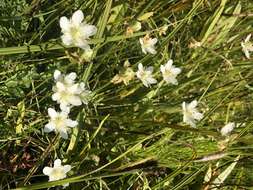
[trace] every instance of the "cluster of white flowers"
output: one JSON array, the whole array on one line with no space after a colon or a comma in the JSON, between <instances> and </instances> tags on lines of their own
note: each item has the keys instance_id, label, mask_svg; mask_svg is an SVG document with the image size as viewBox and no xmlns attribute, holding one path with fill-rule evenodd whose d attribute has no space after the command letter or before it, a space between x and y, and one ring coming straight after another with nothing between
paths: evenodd
<instances>
[{"instance_id":1,"label":"cluster of white flowers","mask_svg":"<svg viewBox=\"0 0 253 190\"><path fill-rule=\"evenodd\" d=\"M87 105L90 94L90 91L85 88L84 83L76 83L75 81L76 77L76 73L73 72L64 76L60 71L56 70L54 73L54 77L56 84L53 88L53 92L52 99L57 102L60 106L61 111L59 112L52 108L48 108L48 114L50 118L49 122L44 126L44 132L48 133L54 131L59 134L64 139L68 139L68 131L72 128L77 126L78 122L69 118L70 109L74 106L79 106L83 103ZM54 163L54 168L46 167L42 170L44 174L49 176L49 181L53 181L62 179L66 178L66 173L72 169L70 165L61 166L61 160L57 159ZM63 186L68 186L68 184L64 184Z\"/></svg>"},{"instance_id":2,"label":"cluster of white flowers","mask_svg":"<svg viewBox=\"0 0 253 190\"><path fill-rule=\"evenodd\" d=\"M58 69L54 73L55 84L53 87L53 91L52 100L58 102L61 111L59 112L52 108L48 108L48 114L50 118L49 122L45 126L44 131L48 133L54 131L60 134L61 138L68 139L68 131L72 128L77 126L78 122L69 118L69 114L72 107L88 103L91 92L87 90L84 83L77 83L75 82L77 75L73 72L66 75L62 74ZM74 12L71 18L63 17L60 18L60 26L63 34L61 37L63 44L70 46L72 45L83 49L88 54L93 54L88 43L88 39L92 36L96 34L97 28L84 22L84 16L82 11L79 10ZM149 87L157 82L153 75L153 66L145 67L142 63L138 63L138 70L135 74L133 70L128 68L130 74L126 73L117 76L113 81L117 83L122 80L126 84L136 75L141 81L145 87ZM183 122L184 122L192 127L196 127L196 122L201 120L205 116L197 110L198 101L194 99L191 103L182 102ZM71 170L71 165L62 165L60 159L54 160L54 167L45 167L42 172L49 177L49 182L66 178L66 174ZM177 76L183 71L173 65L173 60L170 59L166 64L159 67L164 81L168 84L178 85ZM156 54L155 44L158 42L157 38L151 38L148 34L144 37L139 39L142 51L145 54L149 53L152 54ZM242 49L248 59L250 58L250 52L253 51L253 45L250 40L251 35L248 35L244 42L241 42ZM235 127L235 123L229 123L220 130L222 136L228 136ZM132 26L128 28L128 33L130 34L141 29L141 23L137 22ZM168 28L164 28L165 32ZM62 186L66 186L69 184L65 184Z\"/></svg>"},{"instance_id":3,"label":"cluster of white flowers","mask_svg":"<svg viewBox=\"0 0 253 190\"><path fill-rule=\"evenodd\" d=\"M68 139L68 133L69 129L77 126L78 122L69 118L69 114L72 107L79 106L83 104L87 104L90 97L91 92L87 90L83 82L79 83L75 82L77 75L73 72L66 75L62 74L59 70L55 70L54 74L55 84L52 89L53 91L52 100L58 103L61 110L62 111L58 112L52 108L48 108L48 114L50 118L49 122L44 126L44 132L48 133L54 131L60 135L64 139ZM87 24L83 21L84 19L83 11L79 10L74 12L71 19L64 17L60 17L60 26L63 34L61 37L63 44L68 46L72 45L83 49L88 54L93 51L91 50L87 40L96 33L97 29L95 26ZM45 167L42 172L49 177L49 181L53 181L62 179L66 178L66 174L71 170L71 165L61 165L61 159L54 160L54 167ZM62 186L68 186L68 183Z\"/></svg>"},{"instance_id":4,"label":"cluster of white flowers","mask_svg":"<svg viewBox=\"0 0 253 190\"><path fill-rule=\"evenodd\" d=\"M84 83L75 83L76 75L77 74L73 72L67 75L63 75L60 71L56 70L54 73L54 77L56 84L53 88L53 92L52 99L57 102L60 106L61 112L58 112L51 108L48 109L48 114L50 118L50 122L45 125L44 131L48 133L52 131L59 133L62 138L67 139L68 135L69 127L72 128L76 126L77 126L78 122L70 119L69 118L68 114L70 113L70 109L74 106L80 106L82 103L87 104L88 102L88 98L90 95L90 91L86 89Z\"/></svg>"},{"instance_id":5,"label":"cluster of white flowers","mask_svg":"<svg viewBox=\"0 0 253 190\"><path fill-rule=\"evenodd\" d=\"M190 125L190 126L195 127L196 125L196 121L198 121L202 119L203 118L203 114L199 112L198 111L196 107L197 107L197 101L195 100L188 104L185 102L182 103L183 118L183 122ZM161 65L160 68L163 78L164 81L168 84L170 83L174 85L178 84L177 78L176 80L177 75L181 73L181 69L174 66L173 65L173 60L170 59L165 65ZM138 70L136 73L137 77L141 80L144 86L149 87L153 84L157 83L157 81L153 76L153 68L152 66L145 68L140 62L138 65Z\"/></svg>"},{"instance_id":6,"label":"cluster of white flowers","mask_svg":"<svg viewBox=\"0 0 253 190\"><path fill-rule=\"evenodd\" d=\"M53 88L54 93L51 98L59 104L62 111L69 112L70 108L74 106L79 106L83 103L86 104L88 103L86 97L89 97L90 93L90 91L85 88L85 84L81 82L82 83L75 83L76 75L77 74L73 72L67 75L62 75L60 71L56 70L54 73L54 77L56 84Z\"/></svg>"},{"instance_id":7,"label":"cluster of white flowers","mask_svg":"<svg viewBox=\"0 0 253 190\"><path fill-rule=\"evenodd\" d=\"M177 78L176 80L177 75L181 73L181 69L174 66L173 65L173 60L170 59L165 65L161 65L160 68L161 74L162 72L163 79L167 84L172 83L170 84L177 85L178 83ZM142 82L144 86L149 87L150 87L151 84L153 84L157 83L157 81L153 76L153 68L154 67L150 66L146 68L140 63L138 65L138 70L136 73L137 78L139 78Z\"/></svg>"}]
</instances>

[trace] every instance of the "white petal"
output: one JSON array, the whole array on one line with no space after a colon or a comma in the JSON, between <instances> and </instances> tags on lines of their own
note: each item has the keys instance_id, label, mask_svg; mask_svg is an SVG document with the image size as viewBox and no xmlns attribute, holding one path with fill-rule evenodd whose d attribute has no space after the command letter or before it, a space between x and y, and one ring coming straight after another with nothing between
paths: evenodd
<instances>
[{"instance_id":1,"label":"white petal","mask_svg":"<svg viewBox=\"0 0 253 190\"><path fill-rule=\"evenodd\" d=\"M49 114L50 118L54 118L58 116L58 113L53 109L52 108L48 108L48 116Z\"/></svg>"},{"instance_id":2,"label":"white petal","mask_svg":"<svg viewBox=\"0 0 253 190\"><path fill-rule=\"evenodd\" d=\"M165 64L171 67L173 64L173 60L171 59L169 60L167 60L169 61Z\"/></svg>"},{"instance_id":3,"label":"white petal","mask_svg":"<svg viewBox=\"0 0 253 190\"><path fill-rule=\"evenodd\" d=\"M68 31L70 28L70 21L65 17L61 17L60 20L60 26L63 31Z\"/></svg>"},{"instance_id":4,"label":"white petal","mask_svg":"<svg viewBox=\"0 0 253 190\"><path fill-rule=\"evenodd\" d=\"M145 54L147 54L146 48L142 46L141 49L142 47L142 52Z\"/></svg>"},{"instance_id":5,"label":"white petal","mask_svg":"<svg viewBox=\"0 0 253 190\"><path fill-rule=\"evenodd\" d=\"M193 115L194 119L199 120L201 120L203 118L203 114L198 112L194 112Z\"/></svg>"},{"instance_id":6,"label":"white petal","mask_svg":"<svg viewBox=\"0 0 253 190\"><path fill-rule=\"evenodd\" d=\"M51 173L53 168L49 167L44 167L43 172L44 175L50 176Z\"/></svg>"},{"instance_id":7,"label":"white petal","mask_svg":"<svg viewBox=\"0 0 253 190\"><path fill-rule=\"evenodd\" d=\"M58 101L60 98L60 93L56 92L57 93L52 94L52 100L54 101Z\"/></svg>"},{"instance_id":8,"label":"white petal","mask_svg":"<svg viewBox=\"0 0 253 190\"><path fill-rule=\"evenodd\" d=\"M55 127L50 121L49 123L45 125L44 130L44 132L48 133L54 130L55 128Z\"/></svg>"},{"instance_id":9,"label":"white petal","mask_svg":"<svg viewBox=\"0 0 253 190\"><path fill-rule=\"evenodd\" d=\"M244 52L247 59L250 59L250 54L248 50L246 49L244 49Z\"/></svg>"},{"instance_id":10,"label":"white petal","mask_svg":"<svg viewBox=\"0 0 253 190\"><path fill-rule=\"evenodd\" d=\"M184 113L183 118L183 122L185 122L185 124L188 120L188 118Z\"/></svg>"},{"instance_id":11,"label":"white petal","mask_svg":"<svg viewBox=\"0 0 253 190\"><path fill-rule=\"evenodd\" d=\"M140 79L141 79L141 76L140 71L137 71L136 74L137 78Z\"/></svg>"},{"instance_id":12,"label":"white petal","mask_svg":"<svg viewBox=\"0 0 253 190\"><path fill-rule=\"evenodd\" d=\"M68 135L67 131L60 131L60 136L64 139L68 139Z\"/></svg>"},{"instance_id":13,"label":"white petal","mask_svg":"<svg viewBox=\"0 0 253 190\"><path fill-rule=\"evenodd\" d=\"M68 45L66 46L70 46L73 42L73 39L71 35L67 33L61 36L61 37L63 44Z\"/></svg>"},{"instance_id":14,"label":"white petal","mask_svg":"<svg viewBox=\"0 0 253 190\"><path fill-rule=\"evenodd\" d=\"M84 38L89 38L91 36L95 35L97 31L97 29L94 25L90 25L86 24L85 25L81 27L81 33L86 37Z\"/></svg>"},{"instance_id":15,"label":"white petal","mask_svg":"<svg viewBox=\"0 0 253 190\"><path fill-rule=\"evenodd\" d=\"M70 113L70 107L67 107L67 110L60 110L62 111L61 114L62 115L67 118L69 113Z\"/></svg>"},{"instance_id":16,"label":"white petal","mask_svg":"<svg viewBox=\"0 0 253 190\"><path fill-rule=\"evenodd\" d=\"M248 51L253 51L253 46L252 44L249 48L248 46Z\"/></svg>"},{"instance_id":17,"label":"white petal","mask_svg":"<svg viewBox=\"0 0 253 190\"><path fill-rule=\"evenodd\" d=\"M186 124L188 124L192 127L196 127L196 125L193 118L189 117L188 117L184 115L183 120Z\"/></svg>"},{"instance_id":18,"label":"white petal","mask_svg":"<svg viewBox=\"0 0 253 190\"><path fill-rule=\"evenodd\" d=\"M194 120L189 120L188 123L191 127L196 127L196 122L195 124Z\"/></svg>"},{"instance_id":19,"label":"white petal","mask_svg":"<svg viewBox=\"0 0 253 190\"><path fill-rule=\"evenodd\" d=\"M186 102L184 102L183 101L182 106L183 111L186 111Z\"/></svg>"},{"instance_id":20,"label":"white petal","mask_svg":"<svg viewBox=\"0 0 253 190\"><path fill-rule=\"evenodd\" d=\"M54 79L57 80L61 77L61 72L59 70L55 70L54 75Z\"/></svg>"},{"instance_id":21,"label":"white petal","mask_svg":"<svg viewBox=\"0 0 253 190\"><path fill-rule=\"evenodd\" d=\"M178 83L177 79L173 77L166 77L165 80L167 83L171 83L175 85L179 84Z\"/></svg>"},{"instance_id":22,"label":"white petal","mask_svg":"<svg viewBox=\"0 0 253 190\"><path fill-rule=\"evenodd\" d=\"M85 39L78 39L75 43L76 46L83 49L83 50L88 51L90 50L90 47L88 43Z\"/></svg>"},{"instance_id":23,"label":"white petal","mask_svg":"<svg viewBox=\"0 0 253 190\"><path fill-rule=\"evenodd\" d=\"M193 109L197 106L198 102L195 100L192 101L192 102L188 104L188 109Z\"/></svg>"},{"instance_id":24,"label":"white petal","mask_svg":"<svg viewBox=\"0 0 253 190\"><path fill-rule=\"evenodd\" d=\"M251 34L250 34L246 37L245 42L248 42L250 40L251 36Z\"/></svg>"},{"instance_id":25,"label":"white petal","mask_svg":"<svg viewBox=\"0 0 253 190\"><path fill-rule=\"evenodd\" d=\"M158 41L157 38L152 38L154 39L150 39L150 43L154 46L157 42Z\"/></svg>"},{"instance_id":26,"label":"white petal","mask_svg":"<svg viewBox=\"0 0 253 190\"><path fill-rule=\"evenodd\" d=\"M70 107L64 103L61 103L60 106L61 111L65 112L66 113L70 113Z\"/></svg>"},{"instance_id":27,"label":"white petal","mask_svg":"<svg viewBox=\"0 0 253 190\"><path fill-rule=\"evenodd\" d=\"M172 71L173 74L177 75L181 73L181 69L179 68L174 68Z\"/></svg>"},{"instance_id":28,"label":"white petal","mask_svg":"<svg viewBox=\"0 0 253 190\"><path fill-rule=\"evenodd\" d=\"M63 91L67 89L66 88L65 85L61 82L58 81L56 84L56 86L59 91Z\"/></svg>"},{"instance_id":29,"label":"white petal","mask_svg":"<svg viewBox=\"0 0 253 190\"><path fill-rule=\"evenodd\" d=\"M160 67L160 71L163 73L165 73L165 69L164 65L161 65Z\"/></svg>"},{"instance_id":30,"label":"white petal","mask_svg":"<svg viewBox=\"0 0 253 190\"><path fill-rule=\"evenodd\" d=\"M138 65L138 69L139 71L143 71L144 69L142 63L139 63Z\"/></svg>"},{"instance_id":31,"label":"white petal","mask_svg":"<svg viewBox=\"0 0 253 190\"><path fill-rule=\"evenodd\" d=\"M71 20L73 23L73 24L77 26L80 25L84 18L83 12L81 10L77 10L77 11L73 13Z\"/></svg>"},{"instance_id":32,"label":"white petal","mask_svg":"<svg viewBox=\"0 0 253 190\"><path fill-rule=\"evenodd\" d=\"M178 85L178 83L177 79L173 78L171 81L172 84L174 85Z\"/></svg>"},{"instance_id":33,"label":"white petal","mask_svg":"<svg viewBox=\"0 0 253 190\"><path fill-rule=\"evenodd\" d=\"M173 67L172 65L168 64L165 65L165 70L171 72L171 71Z\"/></svg>"},{"instance_id":34,"label":"white petal","mask_svg":"<svg viewBox=\"0 0 253 190\"><path fill-rule=\"evenodd\" d=\"M82 103L80 97L76 96L71 96L69 99L70 104L74 105L75 106L80 106Z\"/></svg>"},{"instance_id":35,"label":"white petal","mask_svg":"<svg viewBox=\"0 0 253 190\"><path fill-rule=\"evenodd\" d=\"M71 165L66 165L62 166L64 167L64 172L67 173L71 170Z\"/></svg>"},{"instance_id":36,"label":"white petal","mask_svg":"<svg viewBox=\"0 0 253 190\"><path fill-rule=\"evenodd\" d=\"M61 160L60 159L56 159L54 162L54 167L60 167L61 165Z\"/></svg>"},{"instance_id":37,"label":"white petal","mask_svg":"<svg viewBox=\"0 0 253 190\"><path fill-rule=\"evenodd\" d=\"M222 137L223 136L225 136L232 132L233 128L234 130L235 124L236 123L229 123L225 125L221 130Z\"/></svg>"},{"instance_id":38,"label":"white petal","mask_svg":"<svg viewBox=\"0 0 253 190\"><path fill-rule=\"evenodd\" d=\"M86 83L83 82L79 83L79 85L80 89L85 90L85 84Z\"/></svg>"},{"instance_id":39,"label":"white petal","mask_svg":"<svg viewBox=\"0 0 253 190\"><path fill-rule=\"evenodd\" d=\"M80 90L79 84L74 84L68 88L68 92L72 94L76 94L81 93L81 88Z\"/></svg>"},{"instance_id":40,"label":"white petal","mask_svg":"<svg viewBox=\"0 0 253 190\"><path fill-rule=\"evenodd\" d=\"M157 82L157 80L153 78L149 78L148 81L148 83L152 84L156 84Z\"/></svg>"},{"instance_id":41,"label":"white petal","mask_svg":"<svg viewBox=\"0 0 253 190\"><path fill-rule=\"evenodd\" d=\"M143 84L145 87L149 87L149 83L145 80L142 80Z\"/></svg>"},{"instance_id":42,"label":"white petal","mask_svg":"<svg viewBox=\"0 0 253 190\"><path fill-rule=\"evenodd\" d=\"M241 42L241 46L244 52L245 46L244 42Z\"/></svg>"},{"instance_id":43,"label":"white petal","mask_svg":"<svg viewBox=\"0 0 253 190\"><path fill-rule=\"evenodd\" d=\"M70 82L74 82L74 80L75 80L77 75L76 74L75 72L71 72L70 74L66 75L66 76L65 78L66 82L72 83Z\"/></svg>"},{"instance_id":44,"label":"white petal","mask_svg":"<svg viewBox=\"0 0 253 190\"><path fill-rule=\"evenodd\" d=\"M143 38L139 38L139 41L141 45L145 44L143 42Z\"/></svg>"},{"instance_id":45,"label":"white petal","mask_svg":"<svg viewBox=\"0 0 253 190\"><path fill-rule=\"evenodd\" d=\"M155 47L150 47L152 46L148 47L147 46L146 51L152 54L156 54L158 52L153 48Z\"/></svg>"},{"instance_id":46,"label":"white petal","mask_svg":"<svg viewBox=\"0 0 253 190\"><path fill-rule=\"evenodd\" d=\"M67 119L66 124L68 127L76 127L78 124L78 122L70 119Z\"/></svg>"}]
</instances>

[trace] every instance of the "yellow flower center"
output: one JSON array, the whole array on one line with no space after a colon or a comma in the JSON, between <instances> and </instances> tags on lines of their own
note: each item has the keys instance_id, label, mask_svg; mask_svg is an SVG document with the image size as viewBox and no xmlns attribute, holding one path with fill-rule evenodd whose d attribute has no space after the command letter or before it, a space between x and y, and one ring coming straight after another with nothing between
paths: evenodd
<instances>
[{"instance_id":1,"label":"yellow flower center","mask_svg":"<svg viewBox=\"0 0 253 190\"><path fill-rule=\"evenodd\" d=\"M70 93L66 91L62 91L61 94L61 98L60 96L61 102L68 102L69 96L70 98Z\"/></svg>"},{"instance_id":2,"label":"yellow flower center","mask_svg":"<svg viewBox=\"0 0 253 190\"><path fill-rule=\"evenodd\" d=\"M55 118L54 121L56 129L57 130L61 129L59 128L64 128L65 126L64 119L60 116L59 116Z\"/></svg>"},{"instance_id":3,"label":"yellow flower center","mask_svg":"<svg viewBox=\"0 0 253 190\"><path fill-rule=\"evenodd\" d=\"M74 26L72 27L71 28L71 32L70 32L72 37L75 39L77 39L81 37L81 35L79 27Z\"/></svg>"},{"instance_id":4,"label":"yellow flower center","mask_svg":"<svg viewBox=\"0 0 253 190\"><path fill-rule=\"evenodd\" d=\"M52 173L51 171L51 176L55 179L61 179L65 177L65 174L63 169L61 168L53 168Z\"/></svg>"},{"instance_id":5,"label":"yellow flower center","mask_svg":"<svg viewBox=\"0 0 253 190\"><path fill-rule=\"evenodd\" d=\"M169 70L165 70L164 75L165 77L169 77L173 76L173 73Z\"/></svg>"},{"instance_id":6,"label":"yellow flower center","mask_svg":"<svg viewBox=\"0 0 253 190\"><path fill-rule=\"evenodd\" d=\"M141 73L140 71L140 75L142 80L146 80L148 78L148 74L146 72L142 71Z\"/></svg>"}]
</instances>

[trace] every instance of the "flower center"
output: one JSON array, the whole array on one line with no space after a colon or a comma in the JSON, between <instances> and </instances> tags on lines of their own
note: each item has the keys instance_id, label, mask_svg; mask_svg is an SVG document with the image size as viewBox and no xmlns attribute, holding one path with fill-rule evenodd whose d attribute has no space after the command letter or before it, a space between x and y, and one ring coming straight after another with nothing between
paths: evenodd
<instances>
[{"instance_id":1,"label":"flower center","mask_svg":"<svg viewBox=\"0 0 253 190\"><path fill-rule=\"evenodd\" d=\"M142 80L146 80L148 78L148 74L146 72L142 71L140 74Z\"/></svg>"},{"instance_id":2,"label":"flower center","mask_svg":"<svg viewBox=\"0 0 253 190\"><path fill-rule=\"evenodd\" d=\"M185 110L185 115L187 115L187 117L192 117L193 113L193 111L188 109Z\"/></svg>"},{"instance_id":3,"label":"flower center","mask_svg":"<svg viewBox=\"0 0 253 190\"><path fill-rule=\"evenodd\" d=\"M64 119L60 116L59 116L55 118L54 121L56 129L58 130L63 127L65 126Z\"/></svg>"},{"instance_id":4,"label":"flower center","mask_svg":"<svg viewBox=\"0 0 253 190\"><path fill-rule=\"evenodd\" d=\"M70 96L70 93L66 91L62 91L61 94L61 102L69 103L68 102L68 100Z\"/></svg>"},{"instance_id":5,"label":"flower center","mask_svg":"<svg viewBox=\"0 0 253 190\"><path fill-rule=\"evenodd\" d=\"M169 70L165 70L164 75L166 77L172 77L173 75L173 73Z\"/></svg>"},{"instance_id":6,"label":"flower center","mask_svg":"<svg viewBox=\"0 0 253 190\"><path fill-rule=\"evenodd\" d=\"M53 168L52 173L51 171L51 176L55 179L57 180L60 179L64 178L65 176L64 170L61 168Z\"/></svg>"},{"instance_id":7,"label":"flower center","mask_svg":"<svg viewBox=\"0 0 253 190\"><path fill-rule=\"evenodd\" d=\"M150 38L146 36L143 38L143 43L144 47L149 47L150 45Z\"/></svg>"},{"instance_id":8,"label":"flower center","mask_svg":"<svg viewBox=\"0 0 253 190\"><path fill-rule=\"evenodd\" d=\"M79 27L73 26L72 26L70 31L71 35L74 39L77 39L81 37L81 35Z\"/></svg>"}]
</instances>

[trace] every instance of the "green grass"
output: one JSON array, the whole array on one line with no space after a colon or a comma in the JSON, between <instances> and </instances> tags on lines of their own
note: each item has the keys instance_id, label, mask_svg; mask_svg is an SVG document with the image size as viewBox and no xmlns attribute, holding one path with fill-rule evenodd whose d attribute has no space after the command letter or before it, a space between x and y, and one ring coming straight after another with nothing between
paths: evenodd
<instances>
[{"instance_id":1,"label":"green grass","mask_svg":"<svg viewBox=\"0 0 253 190\"><path fill-rule=\"evenodd\" d=\"M83 189L140 190L154 189L193 190L221 189L228 190L253 189L253 156L252 152L253 132L252 113L253 69L252 59L246 59L239 44L253 31L252 27L253 21L252 17L253 3L249 0L124 0L61 0L57 1L35 0L2 0L0 4L0 133L0 189L15 189L24 190L53 188L57 189L56 185L71 183L67 189L79 190ZM44 133L43 129L48 120L47 108L58 106L51 98L54 82L53 75L55 68L65 73L74 72L78 73L78 81L86 84L92 92L90 104L72 108L71 119L78 119L79 125L73 129L69 139L64 140L54 133ZM94 52L92 61L88 62L81 58L82 50L75 47L65 47L61 42L59 20L61 16L70 17L74 11L79 9L85 13L85 20L98 28L97 34L89 42ZM110 80L123 69L126 59L130 62L132 70L137 71L138 63L154 67L156 79L160 82L147 89L136 77L127 86L122 83L114 84ZM181 107L182 101L189 102L195 99L199 101L198 108L205 116L194 129L182 122L183 117ZM73 168L66 179L52 182L41 172L45 166L52 166L53 161L58 158ZM161 83L160 65L166 63L171 57L176 66L182 68L182 73L178 75L178 86ZM158 39L156 55L143 54L138 39L147 34ZM126 28L145 14L152 12L152 16L142 21L142 30L126 36ZM227 142L219 131L227 122L234 122L238 124ZM210 155L224 155L220 159L200 161ZM169 25L165 35L158 34L164 24ZM222 182L217 184L217 177L222 178ZM201 42L201 46L193 47L197 42ZM206 182L207 173L211 176Z\"/></svg>"}]
</instances>

